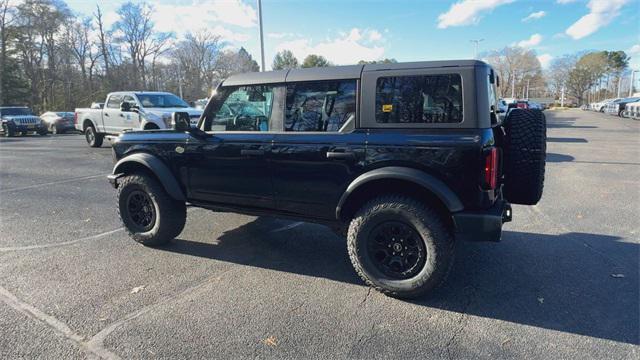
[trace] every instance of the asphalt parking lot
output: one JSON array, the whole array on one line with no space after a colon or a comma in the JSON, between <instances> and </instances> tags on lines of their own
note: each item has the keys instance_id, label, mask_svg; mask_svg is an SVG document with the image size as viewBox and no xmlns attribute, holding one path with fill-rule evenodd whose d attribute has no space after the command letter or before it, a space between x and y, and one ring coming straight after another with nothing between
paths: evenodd
<instances>
[{"instance_id":1,"label":"asphalt parking lot","mask_svg":"<svg viewBox=\"0 0 640 360\"><path fill-rule=\"evenodd\" d=\"M507 224L501 243L459 243L456 264L446 285L422 300L409 302L388 298L364 286L352 269L344 241L322 225L189 209L186 230L170 245L155 249L139 246L124 233L115 210L115 193L105 180L112 167L110 147L88 148L82 135L35 136L0 139L0 358L323 358L545 358L637 359L640 352L639 260L640 256L640 122L596 113L572 110L548 112L548 158L545 191L541 203L534 207L514 207L514 222Z\"/></svg>"}]
</instances>

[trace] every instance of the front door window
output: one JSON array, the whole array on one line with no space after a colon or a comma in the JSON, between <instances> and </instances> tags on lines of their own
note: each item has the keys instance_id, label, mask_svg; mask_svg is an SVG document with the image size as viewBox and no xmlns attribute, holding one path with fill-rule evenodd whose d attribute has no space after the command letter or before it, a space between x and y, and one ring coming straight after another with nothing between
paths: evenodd
<instances>
[{"instance_id":1,"label":"front door window","mask_svg":"<svg viewBox=\"0 0 640 360\"><path fill-rule=\"evenodd\" d=\"M244 86L223 88L218 95L220 100L210 116L210 131L269 131L270 127L270 120L272 116L274 93L275 86L269 85L255 85L253 86Z\"/></svg>"}]
</instances>

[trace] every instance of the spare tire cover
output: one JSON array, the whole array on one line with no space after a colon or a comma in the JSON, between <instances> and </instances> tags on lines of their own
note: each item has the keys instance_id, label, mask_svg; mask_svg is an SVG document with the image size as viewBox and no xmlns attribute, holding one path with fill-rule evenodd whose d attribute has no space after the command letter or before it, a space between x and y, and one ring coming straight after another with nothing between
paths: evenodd
<instances>
[{"instance_id":1,"label":"spare tire cover","mask_svg":"<svg viewBox=\"0 0 640 360\"><path fill-rule=\"evenodd\" d=\"M513 204L532 205L537 204L542 195L544 183L546 152L546 118L542 110L532 109L513 109L508 114L504 122L505 136L503 163L504 181L503 194L505 199Z\"/></svg>"}]
</instances>

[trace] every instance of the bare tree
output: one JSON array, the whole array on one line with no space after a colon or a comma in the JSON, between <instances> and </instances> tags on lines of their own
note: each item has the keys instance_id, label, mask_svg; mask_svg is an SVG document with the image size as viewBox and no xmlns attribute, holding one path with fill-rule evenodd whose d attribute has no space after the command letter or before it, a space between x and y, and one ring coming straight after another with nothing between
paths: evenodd
<instances>
[{"instance_id":1,"label":"bare tree","mask_svg":"<svg viewBox=\"0 0 640 360\"><path fill-rule=\"evenodd\" d=\"M184 97L190 99L196 99L207 95L215 84L214 83L217 68L221 54L220 49L221 46L220 37L207 31L201 31L194 34L188 33L183 41L179 42L171 55L173 61L178 64L180 80L186 84L184 93Z\"/></svg>"},{"instance_id":2,"label":"bare tree","mask_svg":"<svg viewBox=\"0 0 640 360\"><path fill-rule=\"evenodd\" d=\"M132 67L132 75L135 87L146 86L146 63L149 58L157 57L165 51L169 40L173 35L169 33L162 33L154 31L154 24L151 19L151 15L153 8L147 3L141 3L135 4L131 2L127 2L117 10L120 20L114 24L114 28L120 32L122 40L125 44L129 53Z\"/></svg>"},{"instance_id":3,"label":"bare tree","mask_svg":"<svg viewBox=\"0 0 640 360\"><path fill-rule=\"evenodd\" d=\"M110 79L110 70L109 72L110 60L109 53L107 45L107 38L104 27L103 16L99 5L96 5L96 13L94 13L94 17L96 21L97 27L99 44L100 54L103 60L105 72L105 76L108 82Z\"/></svg>"},{"instance_id":4,"label":"bare tree","mask_svg":"<svg viewBox=\"0 0 640 360\"><path fill-rule=\"evenodd\" d=\"M531 87L542 88L544 84L540 63L538 60L534 51L525 49L521 47L514 47L510 46L502 49L490 52L485 55L486 60L490 63L501 78L500 88L499 89L502 96L507 97L511 96L518 97L526 93L527 86Z\"/></svg>"},{"instance_id":5,"label":"bare tree","mask_svg":"<svg viewBox=\"0 0 640 360\"><path fill-rule=\"evenodd\" d=\"M0 0L0 104L4 104L4 87L5 79L4 81L5 66L7 55L7 47L9 39L9 28L15 20L15 8L9 4L9 0Z\"/></svg>"}]
</instances>

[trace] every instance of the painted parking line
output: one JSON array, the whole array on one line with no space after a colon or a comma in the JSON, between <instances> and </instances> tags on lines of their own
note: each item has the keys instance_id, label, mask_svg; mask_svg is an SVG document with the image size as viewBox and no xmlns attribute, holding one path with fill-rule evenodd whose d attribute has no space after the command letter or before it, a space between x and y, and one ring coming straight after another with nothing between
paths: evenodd
<instances>
[{"instance_id":1,"label":"painted parking line","mask_svg":"<svg viewBox=\"0 0 640 360\"><path fill-rule=\"evenodd\" d=\"M62 180L50 182L31 185L22 187L0 190L0 193L5 193L9 192L26 190L53 185L72 182L76 181L83 180L98 178L103 177L106 181L107 174L96 174L98 175L93 175L78 177Z\"/></svg>"},{"instance_id":2,"label":"painted parking line","mask_svg":"<svg viewBox=\"0 0 640 360\"><path fill-rule=\"evenodd\" d=\"M56 243L22 246L12 247L8 247L0 248L0 252L18 251L22 251L36 249L65 246L85 241L97 239L123 230L123 227L104 232L99 234L86 237L74 240L64 242Z\"/></svg>"}]
</instances>

